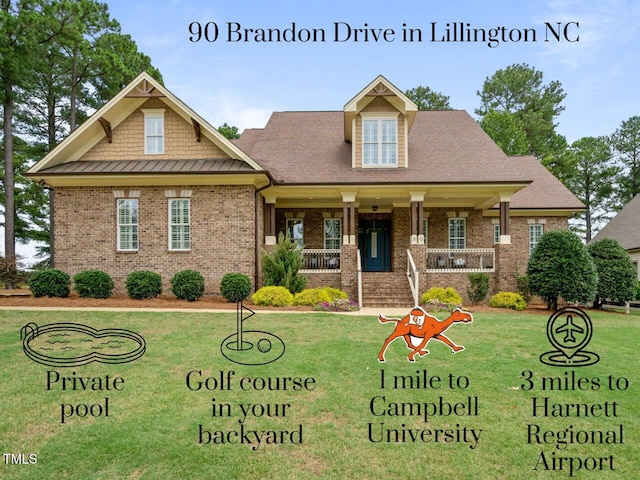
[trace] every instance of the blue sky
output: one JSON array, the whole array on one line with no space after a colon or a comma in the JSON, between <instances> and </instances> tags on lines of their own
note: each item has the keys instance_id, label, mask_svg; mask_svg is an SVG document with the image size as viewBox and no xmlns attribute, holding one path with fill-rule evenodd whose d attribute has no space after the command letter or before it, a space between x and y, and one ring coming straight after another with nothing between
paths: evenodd
<instances>
[{"instance_id":1,"label":"blue sky","mask_svg":"<svg viewBox=\"0 0 640 480\"><path fill-rule=\"evenodd\" d=\"M611 134L625 119L640 114L640 97L638 93L640 29L640 2L630 0L454 1L397 0L393 2L359 1L200 1L196 0L136 1L108 0L110 12L162 72L167 87L216 127L224 122L243 128L264 126L271 111L287 110L338 110L380 73L402 90L424 85L448 95L452 106L472 113L479 105L478 92L485 78L513 63L526 63L543 72L545 83L555 80L561 81L567 96L564 102L565 110L558 119L558 131L571 142L581 137ZM536 29L538 42L502 43L493 49L482 43L431 42L431 22L437 22L436 32L441 38L446 23L465 22L476 28ZM326 33L326 42L267 43L230 41L227 26L232 21L251 29L290 28L293 21L298 29L323 28ZM346 38L346 24L353 28L391 28L397 33L393 42L373 42L335 41L334 22L341 22L339 40ZM221 31L216 42L190 42L189 26L192 22L215 22ZM568 31L571 40L579 33L578 42L544 42L545 22L553 24L579 22L579 28L570 23ZM423 31L423 42L401 42L403 24Z\"/></svg>"},{"instance_id":2,"label":"blue sky","mask_svg":"<svg viewBox=\"0 0 640 480\"><path fill-rule=\"evenodd\" d=\"M108 0L110 13L163 74L165 86L216 127L226 122L241 129L264 126L271 112L287 110L338 110L380 73L402 90L424 85L448 95L453 108L467 110L470 114L480 105L477 93L486 77L512 64L526 63L543 72L545 84L555 79L561 82L566 93L565 110L558 119L558 132L572 142L582 137L612 134L624 119L640 114L639 78L640 3L635 0L580 0L466 1L396 0L392 2L364 1L281 1L135 0ZM431 42L431 22L436 22L436 34L440 39L447 23L461 22L475 28L536 29L537 42L508 42L491 49L484 43ZM326 42L259 43L230 41L226 25L234 22L251 29L287 29L294 23L298 29L323 29L326 33ZM393 29L396 35L391 42L374 42L335 41L334 25L340 23L338 40L346 40L346 25L353 28ZM221 31L216 42L190 42L189 24L215 22ZM568 25L570 40L579 34L579 42L544 42L545 23ZM401 42L403 25L423 32L423 42ZM32 246L18 246L18 253L31 257Z\"/></svg>"}]
</instances>

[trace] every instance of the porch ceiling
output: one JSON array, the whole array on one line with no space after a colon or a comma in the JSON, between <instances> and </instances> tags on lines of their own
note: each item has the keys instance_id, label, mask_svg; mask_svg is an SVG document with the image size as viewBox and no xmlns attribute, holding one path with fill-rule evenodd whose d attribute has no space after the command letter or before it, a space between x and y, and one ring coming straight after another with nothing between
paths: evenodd
<instances>
[{"instance_id":1,"label":"porch ceiling","mask_svg":"<svg viewBox=\"0 0 640 480\"><path fill-rule=\"evenodd\" d=\"M406 207L410 205L412 196L424 194L424 207L463 207L479 209L489 209L499 202L527 186L528 182L516 183L464 184L413 184L377 185L276 185L265 190L263 194L268 202L275 203L277 208L294 207L342 207L344 195L354 195L357 208L371 208L375 205L380 208L399 207Z\"/></svg>"}]
</instances>

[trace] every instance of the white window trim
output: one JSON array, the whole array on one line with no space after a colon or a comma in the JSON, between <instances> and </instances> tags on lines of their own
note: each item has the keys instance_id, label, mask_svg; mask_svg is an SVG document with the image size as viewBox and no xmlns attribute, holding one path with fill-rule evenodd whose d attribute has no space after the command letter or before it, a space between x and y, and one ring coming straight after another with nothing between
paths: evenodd
<instances>
[{"instance_id":1,"label":"white window trim","mask_svg":"<svg viewBox=\"0 0 640 480\"><path fill-rule=\"evenodd\" d=\"M340 218L325 218L323 223L324 229L324 247L325 249L329 249L327 246L327 240L337 240L339 245L338 248L342 247L341 246L342 238L342 219ZM327 238L326 233L326 225L327 221L338 221L339 223L339 232L338 237L335 237Z\"/></svg>"},{"instance_id":2,"label":"white window trim","mask_svg":"<svg viewBox=\"0 0 640 480\"><path fill-rule=\"evenodd\" d=\"M539 242L540 238L544 235L544 224L540 223L532 223L530 224L529 225L529 239L528 237L529 245L529 255L531 255L535 247ZM533 227L540 227L540 235L537 242L533 243L532 240L532 235Z\"/></svg>"},{"instance_id":3,"label":"white window trim","mask_svg":"<svg viewBox=\"0 0 640 480\"><path fill-rule=\"evenodd\" d=\"M142 109L144 116L144 153L148 155L159 155L164 154L164 142L165 132L164 117L165 109ZM147 131L147 121L150 119L160 119L162 122L162 133L150 135ZM161 139L159 151L151 151L149 138L159 138Z\"/></svg>"},{"instance_id":4,"label":"white window trim","mask_svg":"<svg viewBox=\"0 0 640 480\"><path fill-rule=\"evenodd\" d=\"M139 202L137 198L117 198L116 201L117 243L117 252L137 252L139 249ZM126 201L131 202L135 202L137 205L137 209L136 222L129 224L120 224L120 207L121 203ZM122 248L121 241L122 238L121 233L121 228L127 226L135 226L137 229L137 241L135 247L131 248Z\"/></svg>"},{"instance_id":5,"label":"white window trim","mask_svg":"<svg viewBox=\"0 0 640 480\"><path fill-rule=\"evenodd\" d=\"M169 251L191 251L191 241L192 237L191 233L191 223L190 219L191 215L191 207L189 198L169 198L168 201L168 247ZM186 224L173 224L172 222L171 213L172 201L186 201L188 206L188 218ZM172 244L172 234L174 226L185 226L183 225L189 226L188 248L174 248Z\"/></svg>"},{"instance_id":6,"label":"white window trim","mask_svg":"<svg viewBox=\"0 0 640 480\"><path fill-rule=\"evenodd\" d=\"M361 127L361 137L360 141L361 149L361 164L363 168L398 168L399 164L399 155L398 151L399 137L399 113L387 113L389 114L377 113L361 113L362 124ZM395 164L381 164L382 153L382 149L378 148L378 161L373 164L365 164L365 143L364 139L365 121L368 120L374 120L378 121L385 120L394 120L396 124L395 159ZM378 124L378 145L382 146L382 132L381 121Z\"/></svg>"},{"instance_id":7,"label":"white window trim","mask_svg":"<svg viewBox=\"0 0 640 480\"><path fill-rule=\"evenodd\" d=\"M304 219L301 217L294 217L290 218L286 218L286 231L287 235L290 231L290 224L296 222L300 222L302 225L302 238L300 239L296 239L292 237L291 238L292 242L296 243L298 247L298 248L302 248L304 244Z\"/></svg>"},{"instance_id":8,"label":"white window trim","mask_svg":"<svg viewBox=\"0 0 640 480\"><path fill-rule=\"evenodd\" d=\"M457 221L461 221L464 226L464 231L463 244L461 248L459 249L466 249L467 225L466 218L462 217L453 217L448 219L448 244L450 249L453 249L451 245L452 244L451 239L452 241L451 232L451 222L455 220Z\"/></svg>"}]
</instances>

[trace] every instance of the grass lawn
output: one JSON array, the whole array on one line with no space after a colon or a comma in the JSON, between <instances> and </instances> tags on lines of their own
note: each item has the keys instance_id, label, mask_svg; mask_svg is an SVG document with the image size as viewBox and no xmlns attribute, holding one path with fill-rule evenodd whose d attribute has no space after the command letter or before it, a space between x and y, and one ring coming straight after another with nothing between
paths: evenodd
<instances>
[{"instance_id":1,"label":"grass lawn","mask_svg":"<svg viewBox=\"0 0 640 480\"><path fill-rule=\"evenodd\" d=\"M639 317L608 312L591 314L595 331L587 349L601 355L597 365L573 369L544 365L538 356L552 349L546 338L547 315L477 313L472 324L455 324L446 335L467 348L454 356L445 344L431 340L429 354L412 364L406 361L407 350L401 338L390 344L385 365L377 362L377 353L394 325L378 323L376 318L314 313L260 314L248 321L245 328L269 331L284 340L287 350L279 360L262 366L244 366L230 362L220 352L221 341L235 331L235 314L112 312L0 311L0 367L1 402L0 431L0 478L85 479L380 479L407 478L457 479L568 478L571 461L574 478L636 478L640 466ZM147 342L146 354L131 363L109 365L97 363L69 368L40 365L23 354L19 330L30 321L42 325L59 322L81 323L97 329L124 328L141 334ZM587 417L532 417L533 397L555 404L585 404L592 414ZM103 413L107 397L109 417L69 416L61 423L64 405L97 405L92 413ZM427 388L393 388L394 375L428 378ZM556 377L569 384L573 374L582 388L543 391L543 378ZM269 391L265 384L286 377L298 377L286 390ZM110 384L111 390L83 390L77 377L93 378L91 385ZM47 380L56 374L77 379L75 392L70 379L63 391L60 380L47 389ZM583 442L586 432L604 431L603 443ZM14 464L19 454L35 454L36 464ZM393 416L401 403L412 403L415 411ZM565 446L561 440L566 431L581 443ZM403 433L405 443L384 441L388 429L392 440ZM198 380L209 378L209 388L196 391ZM448 407L458 405L456 413L437 415ZM251 443L237 444L242 431ZM538 436L528 435L529 424L538 429ZM218 444L199 442L209 434ZM460 383L460 388L450 388L449 380ZM381 389L381 370L384 370L385 388ZM252 432L263 436L258 445ZM614 380L614 390L609 389L609 376ZM544 470L541 452L550 470Z\"/></svg>"}]
</instances>

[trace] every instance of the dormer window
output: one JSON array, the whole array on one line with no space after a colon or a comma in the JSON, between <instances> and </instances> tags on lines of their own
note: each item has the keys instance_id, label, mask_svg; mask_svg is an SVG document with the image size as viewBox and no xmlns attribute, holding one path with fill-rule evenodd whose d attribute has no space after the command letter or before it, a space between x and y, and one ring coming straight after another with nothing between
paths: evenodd
<instances>
[{"instance_id":1,"label":"dormer window","mask_svg":"<svg viewBox=\"0 0 640 480\"><path fill-rule=\"evenodd\" d=\"M397 146L398 142L398 122L397 117L363 117L362 124L363 131L362 136L362 165L365 167L397 167L398 163L398 150Z\"/></svg>"},{"instance_id":2,"label":"dormer window","mask_svg":"<svg viewBox=\"0 0 640 480\"><path fill-rule=\"evenodd\" d=\"M145 145L144 150L145 154L164 154L164 109L144 109L144 127Z\"/></svg>"}]
</instances>

